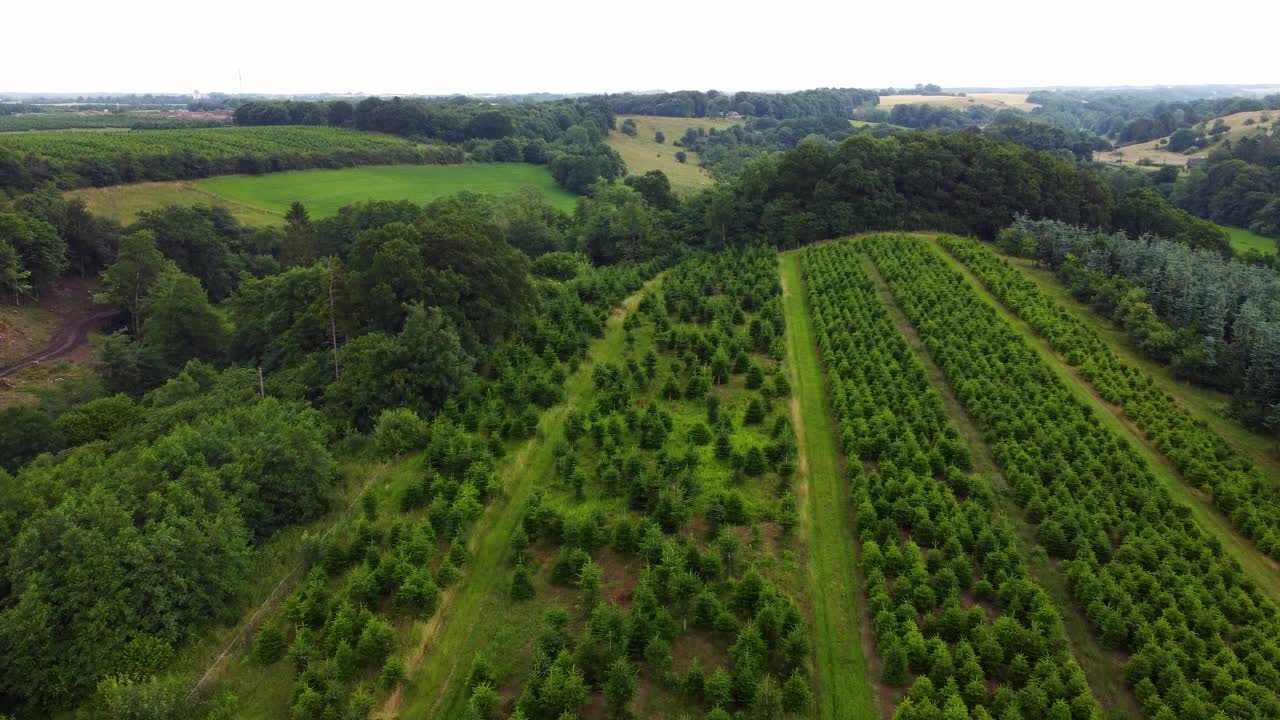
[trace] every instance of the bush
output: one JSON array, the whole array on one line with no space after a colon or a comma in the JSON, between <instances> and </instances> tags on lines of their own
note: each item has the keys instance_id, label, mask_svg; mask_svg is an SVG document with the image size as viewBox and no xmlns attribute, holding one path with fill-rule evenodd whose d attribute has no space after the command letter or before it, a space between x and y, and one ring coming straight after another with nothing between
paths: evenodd
<instances>
[{"instance_id":1,"label":"bush","mask_svg":"<svg viewBox=\"0 0 1280 720\"><path fill-rule=\"evenodd\" d=\"M260 628L255 637L254 641L253 656L260 664L267 665L275 663L283 656L285 648L282 632L273 624L267 624Z\"/></svg>"},{"instance_id":2,"label":"bush","mask_svg":"<svg viewBox=\"0 0 1280 720\"><path fill-rule=\"evenodd\" d=\"M532 599L535 593L530 572L523 563L516 566L513 576L510 591L510 596L513 601L522 601Z\"/></svg>"},{"instance_id":3,"label":"bush","mask_svg":"<svg viewBox=\"0 0 1280 720\"><path fill-rule=\"evenodd\" d=\"M398 655L392 655L386 660L379 678L379 682L384 689L390 689L404 682L406 675L406 670L402 658Z\"/></svg>"},{"instance_id":4,"label":"bush","mask_svg":"<svg viewBox=\"0 0 1280 720\"><path fill-rule=\"evenodd\" d=\"M387 458L424 447L427 441L428 433L427 423L413 411L407 408L398 408L383 411L378 418L374 433L376 446L380 455Z\"/></svg>"}]
</instances>

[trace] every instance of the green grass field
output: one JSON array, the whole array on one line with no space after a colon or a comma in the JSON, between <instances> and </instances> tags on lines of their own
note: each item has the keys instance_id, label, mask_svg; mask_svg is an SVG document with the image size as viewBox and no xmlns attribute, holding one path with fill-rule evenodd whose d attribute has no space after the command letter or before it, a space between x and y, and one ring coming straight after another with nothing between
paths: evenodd
<instances>
[{"instance_id":1,"label":"green grass field","mask_svg":"<svg viewBox=\"0 0 1280 720\"><path fill-rule=\"evenodd\" d=\"M1258 235L1243 228L1228 226L1221 226L1229 235L1232 248L1239 254L1249 250L1255 251L1265 255L1273 255L1277 253L1277 240Z\"/></svg>"},{"instance_id":2,"label":"green grass field","mask_svg":"<svg viewBox=\"0 0 1280 720\"><path fill-rule=\"evenodd\" d=\"M571 212L578 196L557 187L546 167L519 163L488 164L371 166L336 170L312 170L256 175L224 176L195 181L145 183L70 191L68 196L84 198L91 211L127 224L140 212L174 204L212 204L228 208L240 221L257 226L279 223L291 202L301 201L314 219L334 215L340 207L359 201L407 199L420 204L462 190L501 195L529 186L539 189L554 206Z\"/></svg>"}]
</instances>

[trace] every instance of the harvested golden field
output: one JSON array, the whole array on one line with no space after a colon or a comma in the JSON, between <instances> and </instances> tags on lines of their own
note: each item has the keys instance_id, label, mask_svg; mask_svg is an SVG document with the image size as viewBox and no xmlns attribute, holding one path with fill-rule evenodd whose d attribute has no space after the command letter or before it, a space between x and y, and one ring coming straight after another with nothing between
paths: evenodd
<instances>
[{"instance_id":1,"label":"harvested golden field","mask_svg":"<svg viewBox=\"0 0 1280 720\"><path fill-rule=\"evenodd\" d=\"M879 96L879 107L890 109L896 105L927 104L960 109L976 104L998 109L1012 109L1030 111L1040 106L1027 101L1028 93L972 93L964 96L948 95L895 95Z\"/></svg>"},{"instance_id":2,"label":"harvested golden field","mask_svg":"<svg viewBox=\"0 0 1280 720\"><path fill-rule=\"evenodd\" d=\"M619 130L609 132L608 144L621 155L630 174L643 174L651 170L660 170L666 173L674 189L678 191L693 191L712 184L712 178L698 163L697 153L688 152L686 162L682 164L676 160L675 154L682 149L672 144L682 137L689 128L722 129L738 124L741 120L727 120L707 118L680 118L618 114L617 118L618 128L626 119L633 119L637 127L636 137L630 137ZM658 130L665 134L665 142L660 144L655 141L655 134Z\"/></svg>"},{"instance_id":3,"label":"harvested golden field","mask_svg":"<svg viewBox=\"0 0 1280 720\"><path fill-rule=\"evenodd\" d=\"M1280 117L1280 111L1249 111L1221 117L1230 130L1217 136L1214 143L1193 153L1172 152L1164 148L1169 140L1168 136L1145 142L1122 146L1110 151L1096 152L1094 156L1095 161L1117 164L1151 167L1170 165L1184 167L1190 158L1205 158L1224 139L1234 142L1250 134L1269 131ZM1201 123L1195 126L1198 130L1207 131L1216 124L1216 118Z\"/></svg>"}]
</instances>

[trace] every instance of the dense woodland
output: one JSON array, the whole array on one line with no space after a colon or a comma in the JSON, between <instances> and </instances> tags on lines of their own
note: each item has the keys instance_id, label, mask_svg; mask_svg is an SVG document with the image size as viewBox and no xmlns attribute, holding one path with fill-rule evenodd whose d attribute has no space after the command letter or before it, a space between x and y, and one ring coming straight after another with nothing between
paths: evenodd
<instances>
[{"instance_id":1,"label":"dense woodland","mask_svg":"<svg viewBox=\"0 0 1280 720\"><path fill-rule=\"evenodd\" d=\"M1258 234L1280 239L1280 132L1273 127L1269 134L1250 135L1233 142L1227 141L1211 152L1205 165L1195 168L1173 186L1170 197L1174 204L1199 216L1209 218L1219 223L1247 228Z\"/></svg>"},{"instance_id":2,"label":"dense woodland","mask_svg":"<svg viewBox=\"0 0 1280 720\"><path fill-rule=\"evenodd\" d=\"M1248 264L1207 249L1201 249L1149 235L1106 234L1053 221L1032 221L1023 217L1000 235L999 246L1006 252L1038 260L1054 270L1075 296L1125 329L1144 354L1169 365L1179 376L1234 394L1236 414L1249 425L1272 428L1279 420L1274 409L1280 398L1276 380L1280 365L1280 339L1274 337L1280 276L1275 269Z\"/></svg>"},{"instance_id":3,"label":"dense woodland","mask_svg":"<svg viewBox=\"0 0 1280 720\"><path fill-rule=\"evenodd\" d=\"M736 113L744 117L769 117L778 120L812 117L828 117L849 118L853 109L866 105L875 105L878 101L878 91L852 88L822 88L782 94L739 91L734 93L687 91L666 93L609 95L586 98L606 102L615 114L633 114L678 117L717 117L730 113Z\"/></svg>"}]
</instances>

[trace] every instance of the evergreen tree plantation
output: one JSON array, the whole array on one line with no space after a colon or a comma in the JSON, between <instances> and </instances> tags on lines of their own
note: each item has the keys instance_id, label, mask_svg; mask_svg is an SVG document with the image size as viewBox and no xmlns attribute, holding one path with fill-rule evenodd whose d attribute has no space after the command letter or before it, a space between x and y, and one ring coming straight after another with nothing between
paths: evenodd
<instances>
[{"instance_id":1,"label":"evergreen tree plantation","mask_svg":"<svg viewBox=\"0 0 1280 720\"><path fill-rule=\"evenodd\" d=\"M1276 257L1280 98L1269 85L957 89L929 83L910 88L428 95L0 93L0 720L421 720L809 720L1257 720L1280 717L1280 272Z\"/></svg>"}]
</instances>

